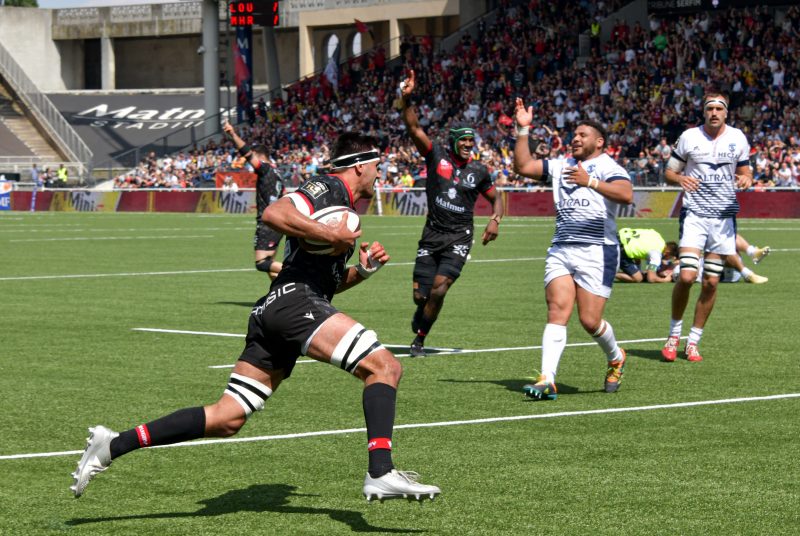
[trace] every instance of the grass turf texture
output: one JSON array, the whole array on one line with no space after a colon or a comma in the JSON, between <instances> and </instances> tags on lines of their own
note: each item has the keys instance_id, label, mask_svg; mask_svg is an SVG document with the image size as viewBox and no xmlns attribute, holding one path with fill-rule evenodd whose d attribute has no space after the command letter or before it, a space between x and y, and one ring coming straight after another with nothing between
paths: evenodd
<instances>
[{"instance_id":1,"label":"grass turf texture","mask_svg":"<svg viewBox=\"0 0 800 536\"><path fill-rule=\"evenodd\" d=\"M395 430L395 460L399 468L420 471L423 482L439 485L444 492L437 501L416 504L400 501L368 504L360 494L366 463L366 433L144 450L120 458L75 501L68 488L78 455L0 460L0 534L344 534L352 532L446 534L797 534L799 524L800 399L793 399ZM150 214L13 213L0 216L1 278L129 273L110 277L0 280L2 315L0 455L82 450L88 426L101 423L120 431L183 407L214 402L223 390L229 370L208 368L236 361L243 339L131 331L141 327L245 334L250 305L267 290L267 276L252 269L253 217ZM527 402L519 391L539 367L540 350L485 352L403 359L405 373L398 396L397 425L642 406L799 392L796 263L800 221L744 220L739 230L753 243L778 250L755 269L770 278L768 285L723 284L702 343L703 364L659 362L660 342L627 343L629 362L619 393L603 394L604 358L596 346L568 347L560 364L558 402ZM477 244L426 343L431 346L477 349L539 345L546 316L542 286L543 260L553 227L552 219L506 218L498 241L486 247ZM360 381L326 365L302 363L237 438L363 427ZM334 304L376 332L384 344L410 344L411 274L422 218L363 217L364 240L382 240L393 261L370 281L335 298ZM672 285L616 285L606 313L620 341L666 336ZM621 220L620 225L656 227L668 240L678 235L675 220ZM590 342L574 315L568 329L568 343ZM686 318L685 336L699 288L694 288ZM223 272L135 275L193 270L231 270ZM487 220L478 219L477 235Z\"/></svg>"}]
</instances>

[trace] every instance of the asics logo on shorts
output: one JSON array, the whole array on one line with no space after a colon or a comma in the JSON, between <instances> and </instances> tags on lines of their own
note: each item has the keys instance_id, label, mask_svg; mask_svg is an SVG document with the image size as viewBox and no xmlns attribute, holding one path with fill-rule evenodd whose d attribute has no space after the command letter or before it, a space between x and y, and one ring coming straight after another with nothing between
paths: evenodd
<instances>
[{"instance_id":1,"label":"asics logo on shorts","mask_svg":"<svg viewBox=\"0 0 800 536\"><path fill-rule=\"evenodd\" d=\"M426 249L422 248L420 248L417 253L417 257L421 257L430 255L430 251Z\"/></svg>"},{"instance_id":2,"label":"asics logo on shorts","mask_svg":"<svg viewBox=\"0 0 800 536\"><path fill-rule=\"evenodd\" d=\"M467 245L459 244L453 246L453 252L458 255L464 257L466 257L469 251L469 246Z\"/></svg>"},{"instance_id":3,"label":"asics logo on shorts","mask_svg":"<svg viewBox=\"0 0 800 536\"><path fill-rule=\"evenodd\" d=\"M283 285L273 290L268 294L264 303L252 309L251 315L259 315L272 303L279 298L296 290L294 282Z\"/></svg>"}]
</instances>

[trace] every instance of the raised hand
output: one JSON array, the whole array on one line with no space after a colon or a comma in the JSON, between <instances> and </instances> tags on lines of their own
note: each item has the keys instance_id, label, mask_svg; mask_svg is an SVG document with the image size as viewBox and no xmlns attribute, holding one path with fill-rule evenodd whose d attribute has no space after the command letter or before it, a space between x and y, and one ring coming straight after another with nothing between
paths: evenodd
<instances>
[{"instance_id":1,"label":"raised hand","mask_svg":"<svg viewBox=\"0 0 800 536\"><path fill-rule=\"evenodd\" d=\"M415 74L413 70L409 70L409 75L400 84L401 96L404 98L408 98L414 90L415 86Z\"/></svg>"},{"instance_id":2,"label":"raised hand","mask_svg":"<svg viewBox=\"0 0 800 536\"><path fill-rule=\"evenodd\" d=\"M521 98L517 97L515 103L515 117L518 127L525 127L531 125L533 119L532 106L526 109L523 102Z\"/></svg>"}]
</instances>

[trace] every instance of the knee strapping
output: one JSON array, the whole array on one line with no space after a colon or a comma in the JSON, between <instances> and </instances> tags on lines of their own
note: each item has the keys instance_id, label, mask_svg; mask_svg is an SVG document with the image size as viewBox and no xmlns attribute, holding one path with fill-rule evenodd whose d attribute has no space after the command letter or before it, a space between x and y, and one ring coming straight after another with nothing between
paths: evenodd
<instances>
[{"instance_id":1,"label":"knee strapping","mask_svg":"<svg viewBox=\"0 0 800 536\"><path fill-rule=\"evenodd\" d=\"M336 346L331 357L331 363L349 372L354 374L357 366L363 359L376 350L383 348L383 345L377 340L377 336L375 332L371 330L367 330L362 324L356 323L342 338Z\"/></svg>"},{"instance_id":2,"label":"knee strapping","mask_svg":"<svg viewBox=\"0 0 800 536\"><path fill-rule=\"evenodd\" d=\"M264 258L255 262L255 266L258 271L269 273L271 267L273 263L273 256L268 256Z\"/></svg>"},{"instance_id":3,"label":"knee strapping","mask_svg":"<svg viewBox=\"0 0 800 536\"><path fill-rule=\"evenodd\" d=\"M690 270L699 271L699 262L700 258L698 254L694 253L681 253L679 257L681 270Z\"/></svg>"},{"instance_id":4,"label":"knee strapping","mask_svg":"<svg viewBox=\"0 0 800 536\"><path fill-rule=\"evenodd\" d=\"M706 259L704 262L704 272L710 277L721 277L724 271L724 261L717 259Z\"/></svg>"},{"instance_id":5,"label":"knee strapping","mask_svg":"<svg viewBox=\"0 0 800 536\"><path fill-rule=\"evenodd\" d=\"M253 412L263 410L266 401L272 394L272 390L265 385L251 378L233 372L230 377L229 382L225 390L225 394L232 396L243 408L248 418Z\"/></svg>"}]
</instances>

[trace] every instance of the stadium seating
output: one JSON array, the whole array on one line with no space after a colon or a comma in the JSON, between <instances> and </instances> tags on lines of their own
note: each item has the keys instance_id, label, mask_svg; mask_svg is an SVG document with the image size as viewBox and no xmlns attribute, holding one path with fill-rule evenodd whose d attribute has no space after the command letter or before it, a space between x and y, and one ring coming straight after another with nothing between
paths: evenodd
<instances>
[{"instance_id":1,"label":"stadium seating","mask_svg":"<svg viewBox=\"0 0 800 536\"><path fill-rule=\"evenodd\" d=\"M381 175L386 184L396 184L404 167L417 177L424 167L408 139L396 108L397 86L409 68L417 71L417 100L422 124L432 138L438 138L454 119L473 123L481 136L474 156L486 162L499 185L530 187L511 172L513 98L518 96L534 107L537 124L536 134L551 143L551 157L567 155L573 127L579 119L597 119L609 127L608 152L630 171L636 185L661 185L668 147L685 127L702 122L701 98L706 89L716 89L731 95L730 122L746 131L753 147L756 176L761 187L797 186L800 173L800 85L796 53L800 46L800 8L793 5L782 11L763 7L715 11L660 20L651 16L649 28L619 20L603 49L595 40L589 58L578 58L578 30L586 30L593 20L610 15L622 2L502 1L492 24L483 23L475 39L465 32L452 51L435 50L430 37L406 37L400 61L384 65L374 59L382 53L379 48L343 64L337 91L318 77L302 80L287 88L286 98L273 99L265 115L257 115L253 126L239 127L251 143L265 143L290 186L308 177L327 156L326 143L342 130L358 129L378 137L387 157L389 171ZM184 170L185 179L172 167L175 157L149 162L116 181L122 187L198 185L202 164ZM223 140L191 152L190 158L211 166L234 164L233 146Z\"/></svg>"}]
</instances>

